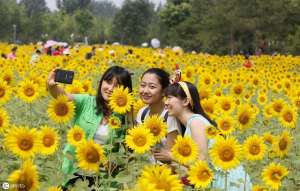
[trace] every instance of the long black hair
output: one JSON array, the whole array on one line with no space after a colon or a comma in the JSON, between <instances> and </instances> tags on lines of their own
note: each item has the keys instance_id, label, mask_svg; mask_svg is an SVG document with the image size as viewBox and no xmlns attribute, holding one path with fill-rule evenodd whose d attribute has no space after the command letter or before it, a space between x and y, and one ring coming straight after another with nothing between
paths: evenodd
<instances>
[{"instance_id":1,"label":"long black hair","mask_svg":"<svg viewBox=\"0 0 300 191\"><path fill-rule=\"evenodd\" d=\"M170 77L169 73L162 69L158 68L151 68L147 70L142 74L141 78L143 78L145 74L155 74L157 77L161 85L163 90L169 86L169 75Z\"/></svg>"},{"instance_id":2,"label":"long black hair","mask_svg":"<svg viewBox=\"0 0 300 191\"><path fill-rule=\"evenodd\" d=\"M210 119L201 106L200 101L200 97L196 87L191 83L187 82L184 83L186 83L190 93L192 101L193 101L193 108L190 104L189 106L190 110L195 113L201 115L209 121L212 125L217 126L216 122ZM179 83L176 83L172 84L166 88L165 93L166 96L172 96L177 97L181 99L186 99L187 97L186 93L184 91L180 85Z\"/></svg>"},{"instance_id":3,"label":"long black hair","mask_svg":"<svg viewBox=\"0 0 300 191\"><path fill-rule=\"evenodd\" d=\"M102 111L104 115L108 115L109 114L109 110L108 106L101 93L101 88L103 81L109 81L113 79L114 78L116 79L118 84L123 86L124 88L128 88L129 92L132 92L132 85L131 74L125 68L118 66L112 66L105 71L100 80L98 87L96 99L96 105L97 113L95 114L99 115Z\"/></svg>"}]
</instances>

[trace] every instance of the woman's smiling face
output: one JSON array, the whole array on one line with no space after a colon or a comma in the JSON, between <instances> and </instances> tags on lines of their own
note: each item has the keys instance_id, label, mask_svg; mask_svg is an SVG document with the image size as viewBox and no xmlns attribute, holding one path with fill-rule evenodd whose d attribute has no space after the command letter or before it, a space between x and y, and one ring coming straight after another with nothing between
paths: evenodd
<instances>
[{"instance_id":1,"label":"woman's smiling face","mask_svg":"<svg viewBox=\"0 0 300 191\"><path fill-rule=\"evenodd\" d=\"M156 74L148 73L147 73L142 77L139 90L139 94L142 101L146 104L150 105L162 101L163 97L163 90L158 78Z\"/></svg>"}]
</instances>

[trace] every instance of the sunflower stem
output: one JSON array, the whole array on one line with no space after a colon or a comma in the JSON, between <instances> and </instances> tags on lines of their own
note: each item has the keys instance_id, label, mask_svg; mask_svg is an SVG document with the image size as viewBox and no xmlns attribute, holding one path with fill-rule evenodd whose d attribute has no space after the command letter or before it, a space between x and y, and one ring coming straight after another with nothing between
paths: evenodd
<instances>
[{"instance_id":1,"label":"sunflower stem","mask_svg":"<svg viewBox=\"0 0 300 191\"><path fill-rule=\"evenodd\" d=\"M225 171L225 191L228 191L228 187L227 189L228 186L227 183L228 175L227 171Z\"/></svg>"},{"instance_id":2,"label":"sunflower stem","mask_svg":"<svg viewBox=\"0 0 300 191\"><path fill-rule=\"evenodd\" d=\"M244 184L244 191L246 191L246 187L247 175L246 171L245 171Z\"/></svg>"}]
</instances>

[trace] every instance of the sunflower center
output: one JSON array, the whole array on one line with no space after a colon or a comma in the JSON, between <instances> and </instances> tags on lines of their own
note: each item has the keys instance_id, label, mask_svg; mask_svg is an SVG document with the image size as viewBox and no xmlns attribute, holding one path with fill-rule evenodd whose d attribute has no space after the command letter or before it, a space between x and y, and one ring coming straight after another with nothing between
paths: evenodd
<instances>
[{"instance_id":1,"label":"sunflower center","mask_svg":"<svg viewBox=\"0 0 300 191\"><path fill-rule=\"evenodd\" d=\"M43 138L43 145L46 147L51 147L54 143L55 142L53 137L50 135L45 135Z\"/></svg>"},{"instance_id":2,"label":"sunflower center","mask_svg":"<svg viewBox=\"0 0 300 191\"><path fill-rule=\"evenodd\" d=\"M192 151L191 147L189 146L191 145L186 144L182 144L184 145L179 146L178 150L179 154L185 157L190 156L190 155Z\"/></svg>"},{"instance_id":3,"label":"sunflower center","mask_svg":"<svg viewBox=\"0 0 300 191\"><path fill-rule=\"evenodd\" d=\"M293 121L293 117L292 113L288 111L289 112L286 112L283 116L284 120L287 122L292 122Z\"/></svg>"},{"instance_id":4,"label":"sunflower center","mask_svg":"<svg viewBox=\"0 0 300 191\"><path fill-rule=\"evenodd\" d=\"M187 71L186 76L189 78L193 77L192 76L192 71Z\"/></svg>"},{"instance_id":5,"label":"sunflower center","mask_svg":"<svg viewBox=\"0 0 300 191\"><path fill-rule=\"evenodd\" d=\"M68 106L64 103L59 103L55 105L55 113L59 116L65 116L68 112Z\"/></svg>"},{"instance_id":6,"label":"sunflower center","mask_svg":"<svg viewBox=\"0 0 300 191\"><path fill-rule=\"evenodd\" d=\"M3 125L3 121L4 121L0 115L0 129Z\"/></svg>"},{"instance_id":7,"label":"sunflower center","mask_svg":"<svg viewBox=\"0 0 300 191\"><path fill-rule=\"evenodd\" d=\"M222 110L228 111L231 107L230 103L226 102L227 103L224 103L222 107L224 109Z\"/></svg>"},{"instance_id":8,"label":"sunflower center","mask_svg":"<svg viewBox=\"0 0 300 191\"><path fill-rule=\"evenodd\" d=\"M27 172L22 172L20 175L19 180L18 178L17 184L19 185L18 190L19 191L26 191L31 190L32 186L33 188L34 182L33 177L26 173Z\"/></svg>"},{"instance_id":9,"label":"sunflower center","mask_svg":"<svg viewBox=\"0 0 300 191\"><path fill-rule=\"evenodd\" d=\"M297 100L295 103L296 106L299 107L300 107L300 100Z\"/></svg>"},{"instance_id":10,"label":"sunflower center","mask_svg":"<svg viewBox=\"0 0 300 191\"><path fill-rule=\"evenodd\" d=\"M160 180L159 179L156 183L156 187L154 187L158 190L167 191L171 191L171 187L168 181Z\"/></svg>"},{"instance_id":11,"label":"sunflower center","mask_svg":"<svg viewBox=\"0 0 300 191\"><path fill-rule=\"evenodd\" d=\"M206 169L203 170L198 172L197 176L199 180L205 181L206 180L210 178L210 174L208 170Z\"/></svg>"},{"instance_id":12,"label":"sunflower center","mask_svg":"<svg viewBox=\"0 0 300 191\"><path fill-rule=\"evenodd\" d=\"M111 122L110 122L112 126L117 126L119 124L117 120L115 119L111 119Z\"/></svg>"},{"instance_id":13,"label":"sunflower center","mask_svg":"<svg viewBox=\"0 0 300 191\"><path fill-rule=\"evenodd\" d=\"M231 125L230 122L226 121L223 121L221 125L221 129L226 131L230 129Z\"/></svg>"},{"instance_id":14,"label":"sunflower center","mask_svg":"<svg viewBox=\"0 0 300 191\"><path fill-rule=\"evenodd\" d=\"M23 138L19 141L18 145L21 150L26 151L30 150L33 146L33 142L31 138L23 137L25 138Z\"/></svg>"},{"instance_id":15,"label":"sunflower center","mask_svg":"<svg viewBox=\"0 0 300 191\"><path fill-rule=\"evenodd\" d=\"M223 148L219 154L221 160L227 162L231 161L234 157L234 152L232 148L227 146L224 148Z\"/></svg>"},{"instance_id":16,"label":"sunflower center","mask_svg":"<svg viewBox=\"0 0 300 191\"><path fill-rule=\"evenodd\" d=\"M271 178L273 181L280 181L282 175L280 171L276 171L272 173Z\"/></svg>"},{"instance_id":17,"label":"sunflower center","mask_svg":"<svg viewBox=\"0 0 300 191\"><path fill-rule=\"evenodd\" d=\"M24 94L28 97L31 97L35 94L35 90L33 88L29 87L24 90Z\"/></svg>"},{"instance_id":18,"label":"sunflower center","mask_svg":"<svg viewBox=\"0 0 300 191\"><path fill-rule=\"evenodd\" d=\"M240 114L239 118L239 122L244 125L245 125L249 122L250 118L249 116L246 112L242 112L244 113Z\"/></svg>"},{"instance_id":19,"label":"sunflower center","mask_svg":"<svg viewBox=\"0 0 300 191\"><path fill-rule=\"evenodd\" d=\"M154 125L150 127L150 131L154 136L158 136L160 134L161 130L161 128L159 126L155 125Z\"/></svg>"},{"instance_id":20,"label":"sunflower center","mask_svg":"<svg viewBox=\"0 0 300 191\"><path fill-rule=\"evenodd\" d=\"M8 85L10 84L11 80L12 80L10 76L5 76L4 75L3 80L6 81Z\"/></svg>"},{"instance_id":21,"label":"sunflower center","mask_svg":"<svg viewBox=\"0 0 300 191\"><path fill-rule=\"evenodd\" d=\"M95 148L91 147L91 149L90 147L86 153L86 160L90 163L95 163L99 162L100 158L99 154L97 150Z\"/></svg>"},{"instance_id":22,"label":"sunflower center","mask_svg":"<svg viewBox=\"0 0 300 191\"><path fill-rule=\"evenodd\" d=\"M4 97L5 93L5 89L1 88L0 89L0 98Z\"/></svg>"},{"instance_id":23,"label":"sunflower center","mask_svg":"<svg viewBox=\"0 0 300 191\"><path fill-rule=\"evenodd\" d=\"M210 84L210 79L206 78L208 79L205 79L205 84L208 84L206 85Z\"/></svg>"},{"instance_id":24,"label":"sunflower center","mask_svg":"<svg viewBox=\"0 0 300 191\"><path fill-rule=\"evenodd\" d=\"M124 107L127 103L127 98L124 96L119 96L116 100L117 105L120 107Z\"/></svg>"},{"instance_id":25,"label":"sunflower center","mask_svg":"<svg viewBox=\"0 0 300 191\"><path fill-rule=\"evenodd\" d=\"M205 111L209 113L213 113L214 109L213 111L213 106L209 105L207 105L204 109Z\"/></svg>"},{"instance_id":26,"label":"sunflower center","mask_svg":"<svg viewBox=\"0 0 300 191\"><path fill-rule=\"evenodd\" d=\"M259 98L261 102L265 102L265 97L262 96Z\"/></svg>"},{"instance_id":27,"label":"sunflower center","mask_svg":"<svg viewBox=\"0 0 300 191\"><path fill-rule=\"evenodd\" d=\"M249 151L252 155L256 155L260 153L260 149L259 145L251 145Z\"/></svg>"},{"instance_id":28,"label":"sunflower center","mask_svg":"<svg viewBox=\"0 0 300 191\"><path fill-rule=\"evenodd\" d=\"M73 135L73 139L78 142L81 141L82 137L82 133L78 132L75 132Z\"/></svg>"},{"instance_id":29,"label":"sunflower center","mask_svg":"<svg viewBox=\"0 0 300 191\"><path fill-rule=\"evenodd\" d=\"M133 138L133 142L136 143L134 144L140 147L144 146L147 142L147 140L145 136L137 136Z\"/></svg>"},{"instance_id":30,"label":"sunflower center","mask_svg":"<svg viewBox=\"0 0 300 191\"><path fill-rule=\"evenodd\" d=\"M238 95L240 95L241 94L243 89L241 88L243 87L238 86L234 88L234 93Z\"/></svg>"},{"instance_id":31,"label":"sunflower center","mask_svg":"<svg viewBox=\"0 0 300 191\"><path fill-rule=\"evenodd\" d=\"M83 85L83 88L85 92L88 92L89 88L88 85Z\"/></svg>"},{"instance_id":32,"label":"sunflower center","mask_svg":"<svg viewBox=\"0 0 300 191\"><path fill-rule=\"evenodd\" d=\"M279 113L280 113L283 107L281 104L275 104L273 107L276 112Z\"/></svg>"},{"instance_id":33,"label":"sunflower center","mask_svg":"<svg viewBox=\"0 0 300 191\"><path fill-rule=\"evenodd\" d=\"M207 134L212 136L215 135L216 135L216 130L213 128L211 127L207 129Z\"/></svg>"},{"instance_id":34,"label":"sunflower center","mask_svg":"<svg viewBox=\"0 0 300 191\"><path fill-rule=\"evenodd\" d=\"M280 151L281 150L285 150L286 149L288 144L286 140L284 138L280 139L279 144Z\"/></svg>"}]
</instances>

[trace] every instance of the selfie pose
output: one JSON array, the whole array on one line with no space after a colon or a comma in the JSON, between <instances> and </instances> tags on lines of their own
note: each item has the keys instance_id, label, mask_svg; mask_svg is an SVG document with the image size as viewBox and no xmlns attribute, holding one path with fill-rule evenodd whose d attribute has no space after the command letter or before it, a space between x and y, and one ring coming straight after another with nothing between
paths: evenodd
<instances>
[{"instance_id":1,"label":"selfie pose","mask_svg":"<svg viewBox=\"0 0 300 191\"><path fill-rule=\"evenodd\" d=\"M93 140L97 143L102 144L106 144L109 139L110 135L112 131L108 126L108 120L112 112L111 108L108 105L109 98L115 88L119 86L123 86L124 88L128 88L131 93L132 89L132 85L131 76L129 72L125 69L121 67L117 66L112 66L106 70L102 76L98 86L97 94L96 96L92 96L85 94L72 94L65 92L63 88L59 86L55 80L56 70L51 71L48 78L47 82L47 86L48 90L53 97L56 98L60 95L64 95L67 96L69 101L73 101L76 108L74 117L73 121L73 125L77 125L84 130L86 139ZM64 157L63 161L62 170L66 175L74 174L76 177L70 180L66 180L64 184L64 190L66 190L68 186L74 184L77 179L83 179L83 177L78 173L78 169L75 168L74 161L76 161L75 151L75 147L69 144L67 144L64 149ZM93 176L90 179L90 184L93 184Z\"/></svg>"},{"instance_id":2,"label":"selfie pose","mask_svg":"<svg viewBox=\"0 0 300 191\"><path fill-rule=\"evenodd\" d=\"M167 109L166 109L164 101L164 90L168 87L169 83L169 74L165 71L161 69L157 68L150 68L142 74L139 90L139 94L142 101L147 105L139 110L136 120L137 124L141 124L150 116L157 115L161 117L163 121L167 123L167 133L166 138L163 138L161 144L157 144L154 152L161 150L165 150L169 151L174 144L175 139L178 134L178 124L177 120L173 117L168 115ZM161 158L158 160L165 161L169 161L169 158Z\"/></svg>"}]
</instances>

